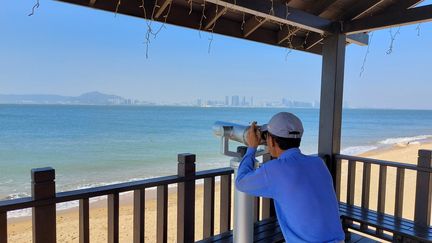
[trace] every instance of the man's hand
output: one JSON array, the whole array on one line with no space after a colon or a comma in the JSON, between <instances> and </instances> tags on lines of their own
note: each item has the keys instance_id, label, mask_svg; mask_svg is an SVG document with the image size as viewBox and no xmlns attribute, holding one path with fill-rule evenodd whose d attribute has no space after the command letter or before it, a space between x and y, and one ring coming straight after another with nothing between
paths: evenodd
<instances>
[{"instance_id":1,"label":"man's hand","mask_svg":"<svg viewBox=\"0 0 432 243\"><path fill-rule=\"evenodd\" d=\"M247 138L247 142L249 147L257 148L260 142L260 133L257 128L256 123L257 122L253 122L248 130Z\"/></svg>"}]
</instances>

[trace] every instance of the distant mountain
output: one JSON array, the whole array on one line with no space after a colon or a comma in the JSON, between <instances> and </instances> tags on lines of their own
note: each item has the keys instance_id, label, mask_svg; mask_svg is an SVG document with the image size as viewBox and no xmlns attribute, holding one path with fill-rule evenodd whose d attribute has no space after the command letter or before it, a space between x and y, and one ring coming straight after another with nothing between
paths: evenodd
<instances>
[{"instance_id":1,"label":"distant mountain","mask_svg":"<svg viewBox=\"0 0 432 243\"><path fill-rule=\"evenodd\" d=\"M89 92L75 97L71 96L49 95L41 95L37 94L29 95L4 95L0 94L0 104L66 104L89 105L115 105L134 104L138 104L142 102L134 100L124 98L120 96L114 95L105 94L95 91L93 92Z\"/></svg>"},{"instance_id":2,"label":"distant mountain","mask_svg":"<svg viewBox=\"0 0 432 243\"><path fill-rule=\"evenodd\" d=\"M95 104L99 105L110 104L121 104L126 103L129 101L121 96L105 94L96 91L92 92L91 92L85 93L77 97L71 97L70 100L71 103L82 104Z\"/></svg>"}]
</instances>

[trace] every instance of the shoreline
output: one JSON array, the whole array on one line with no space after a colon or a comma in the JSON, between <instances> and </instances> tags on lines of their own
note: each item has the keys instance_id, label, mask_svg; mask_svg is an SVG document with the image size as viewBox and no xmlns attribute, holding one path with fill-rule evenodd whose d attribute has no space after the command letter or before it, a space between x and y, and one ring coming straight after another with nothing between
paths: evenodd
<instances>
[{"instance_id":1,"label":"shoreline","mask_svg":"<svg viewBox=\"0 0 432 243\"><path fill-rule=\"evenodd\" d=\"M376 159L380 159L413 164L417 164L417 151L420 149L432 149L432 143L409 142L395 144L390 146L376 149L355 155L361 157L371 157ZM78 207L73 207L66 209L57 211L57 240L60 242L74 242L78 241ZM99 242L106 241L107 233L107 210L106 199L90 202L90 235L91 241ZM133 205L133 192L121 193L120 200L120 241L129 243L132 239ZM31 217L29 216L14 218L8 218L8 234L10 242L26 242L31 241ZM156 190L148 189L146 191L145 209L146 217L146 228L145 237L147 241L154 239L156 232L156 224L154 223L156 218ZM177 199L176 186L170 186L168 194L168 242L174 242L176 235L176 209ZM406 178L404 196L407 200L404 204L404 212L403 216L408 219L413 218L413 212L414 200L412 200L414 190L409 190L409 186L415 185L415 177L412 177L408 172ZM201 225L202 220L203 194L203 183L197 183L196 188L196 224ZM219 210L219 181L215 182L215 212ZM356 181L356 192L355 205L360 203L361 188L360 181ZM371 188L370 203L372 210L376 204L376 195L375 188ZM387 195L386 212L391 213L393 204L391 195ZM346 163L342 165L343 171L341 180L343 185L343 183L347 176L347 166ZM372 176L378 172L375 167L371 173L371 185L378 185L374 181L377 176ZM202 231L201 227L196 227L196 240L202 239ZM341 190L341 202L346 198L346 186L342 185ZM390 189L395 182L393 177L389 174L387 183ZM361 179L362 167L360 166L356 172ZM217 222L215 225L215 233L216 235L219 231ZM218 214L215 213L215 219L218 223Z\"/></svg>"}]
</instances>

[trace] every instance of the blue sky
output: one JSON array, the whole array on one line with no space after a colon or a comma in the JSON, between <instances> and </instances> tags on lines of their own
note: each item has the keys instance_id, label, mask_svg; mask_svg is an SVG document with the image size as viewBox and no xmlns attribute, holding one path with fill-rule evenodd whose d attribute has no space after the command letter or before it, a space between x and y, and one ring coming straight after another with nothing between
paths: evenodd
<instances>
[{"instance_id":1,"label":"blue sky","mask_svg":"<svg viewBox=\"0 0 432 243\"><path fill-rule=\"evenodd\" d=\"M31 18L27 16L34 4L33 0L5 1L0 9L0 94L52 94L75 95L94 90L150 101L165 102L189 102L198 98L221 99L228 95L254 96L256 100L279 100L283 97L296 100L309 101L320 100L321 56L295 51L286 57L285 49L218 35L214 35L210 53L208 54L209 34L187 29L169 25L150 43L148 60L146 56L144 41L146 26L144 20L90 9L49 0L41 0L41 6ZM344 100L354 107L432 109L432 86L431 63L432 23L420 25L420 36L417 35L416 25L403 27L395 40L392 54L386 54L390 44L389 30L374 32L363 76L359 76L366 48L353 45L347 47Z\"/></svg>"}]
</instances>

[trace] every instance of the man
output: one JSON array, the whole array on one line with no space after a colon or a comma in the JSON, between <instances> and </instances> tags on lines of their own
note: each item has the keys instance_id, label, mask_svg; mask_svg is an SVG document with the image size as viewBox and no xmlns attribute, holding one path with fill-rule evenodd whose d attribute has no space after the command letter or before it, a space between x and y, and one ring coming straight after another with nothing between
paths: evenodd
<instances>
[{"instance_id":1,"label":"man","mask_svg":"<svg viewBox=\"0 0 432 243\"><path fill-rule=\"evenodd\" d=\"M279 224L284 237L287 242L343 242L344 235L339 216L338 204L333 187L332 178L325 164L319 157L303 155L299 148L303 131L303 127L299 118L289 112L282 112L273 116L267 125L262 126L260 132L253 122L247 135L248 149L240 164L236 181L237 190L256 196L260 196L274 199L274 203ZM276 159L266 162L259 169L254 169L255 153L262 137L266 139L268 151Z\"/></svg>"}]
</instances>

